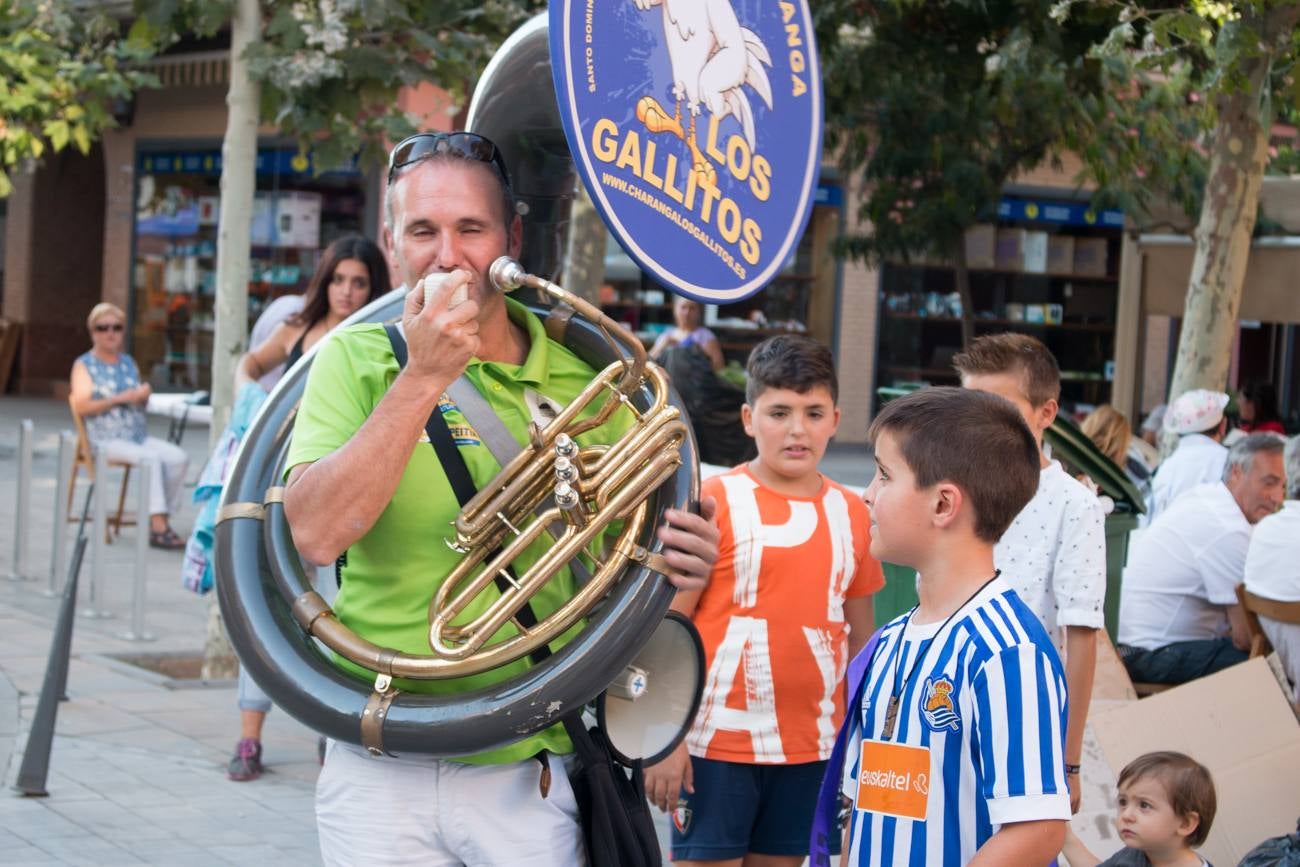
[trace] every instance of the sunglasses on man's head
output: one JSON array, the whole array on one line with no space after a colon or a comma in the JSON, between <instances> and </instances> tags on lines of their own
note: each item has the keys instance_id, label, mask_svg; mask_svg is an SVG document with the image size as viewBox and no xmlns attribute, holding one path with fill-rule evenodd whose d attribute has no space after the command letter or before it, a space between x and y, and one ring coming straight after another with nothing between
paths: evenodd
<instances>
[{"instance_id":1,"label":"sunglasses on man's head","mask_svg":"<svg viewBox=\"0 0 1300 867\"><path fill-rule=\"evenodd\" d=\"M491 165L495 168L506 187L510 186L509 174L500 151L489 139L472 132L426 133L414 134L400 142L389 155L388 184L392 183L395 177L403 168L438 154L454 154L462 158Z\"/></svg>"},{"instance_id":2,"label":"sunglasses on man's head","mask_svg":"<svg viewBox=\"0 0 1300 867\"><path fill-rule=\"evenodd\" d=\"M112 332L120 332L124 331L124 325L121 323L113 323L109 324L97 324L94 326L94 330L101 333Z\"/></svg>"}]
</instances>

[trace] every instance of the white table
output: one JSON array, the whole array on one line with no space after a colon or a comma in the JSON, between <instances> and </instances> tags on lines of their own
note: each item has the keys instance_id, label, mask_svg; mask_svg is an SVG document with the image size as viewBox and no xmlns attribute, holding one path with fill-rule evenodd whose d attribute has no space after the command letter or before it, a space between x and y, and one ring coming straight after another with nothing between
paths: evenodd
<instances>
[{"instance_id":1,"label":"white table","mask_svg":"<svg viewBox=\"0 0 1300 867\"><path fill-rule=\"evenodd\" d=\"M168 440L179 445L187 423L192 421L199 424L210 425L212 418L212 407L208 405L199 405L193 402L205 393L197 392L194 393L174 393L150 394L145 411L152 415L164 416L170 419L168 436Z\"/></svg>"}]
</instances>

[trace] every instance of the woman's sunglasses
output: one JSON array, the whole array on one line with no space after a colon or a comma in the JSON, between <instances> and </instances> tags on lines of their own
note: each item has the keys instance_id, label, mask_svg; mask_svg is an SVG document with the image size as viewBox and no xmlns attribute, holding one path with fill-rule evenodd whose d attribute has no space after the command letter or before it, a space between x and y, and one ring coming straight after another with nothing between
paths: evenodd
<instances>
[{"instance_id":1,"label":"woman's sunglasses","mask_svg":"<svg viewBox=\"0 0 1300 867\"><path fill-rule=\"evenodd\" d=\"M495 168L506 187L510 188L510 179L504 160L495 144L485 137L470 132L430 133L414 134L400 142L389 155L388 183L392 184L395 177L401 169L437 154L450 153L474 161L489 164Z\"/></svg>"},{"instance_id":2,"label":"woman's sunglasses","mask_svg":"<svg viewBox=\"0 0 1300 867\"><path fill-rule=\"evenodd\" d=\"M94 330L100 333L113 332L120 332L124 331L124 325L120 323L115 323L111 324L97 324L94 326Z\"/></svg>"}]
</instances>

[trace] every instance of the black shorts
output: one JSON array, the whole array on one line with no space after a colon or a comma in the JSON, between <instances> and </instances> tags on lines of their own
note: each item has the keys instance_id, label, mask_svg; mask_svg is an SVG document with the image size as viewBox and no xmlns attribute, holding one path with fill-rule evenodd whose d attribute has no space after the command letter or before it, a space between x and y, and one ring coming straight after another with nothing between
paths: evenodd
<instances>
[{"instance_id":1,"label":"black shorts","mask_svg":"<svg viewBox=\"0 0 1300 867\"><path fill-rule=\"evenodd\" d=\"M691 757L695 794L681 793L678 808L673 817L672 840L672 860L725 860L743 857L746 853L777 855L807 855L814 812L826 762L780 765L735 763ZM839 841L834 840L834 849L837 853Z\"/></svg>"}]
</instances>

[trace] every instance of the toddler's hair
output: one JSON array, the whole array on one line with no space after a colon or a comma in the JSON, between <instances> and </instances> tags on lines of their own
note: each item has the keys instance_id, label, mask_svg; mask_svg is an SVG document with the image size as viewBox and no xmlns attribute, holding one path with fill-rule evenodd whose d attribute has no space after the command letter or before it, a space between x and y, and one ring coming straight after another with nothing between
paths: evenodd
<instances>
[{"instance_id":1,"label":"toddler's hair","mask_svg":"<svg viewBox=\"0 0 1300 867\"><path fill-rule=\"evenodd\" d=\"M869 428L868 437L873 444L885 430L894 437L919 489L947 480L960 487L974 508L976 536L987 542L996 543L1038 489L1041 456L1033 436L1016 407L1003 397L988 393L951 387L931 387L896 398L885 405Z\"/></svg>"},{"instance_id":2,"label":"toddler's hair","mask_svg":"<svg viewBox=\"0 0 1300 867\"><path fill-rule=\"evenodd\" d=\"M1173 810L1180 818L1195 812L1199 819L1197 827L1187 838L1187 845L1194 848L1203 844L1210 831L1216 810L1216 793L1211 775L1205 767L1185 754L1172 751L1159 751L1142 755L1125 766L1119 775L1117 786L1122 787L1128 782L1149 778L1157 779L1164 788Z\"/></svg>"}]
</instances>

